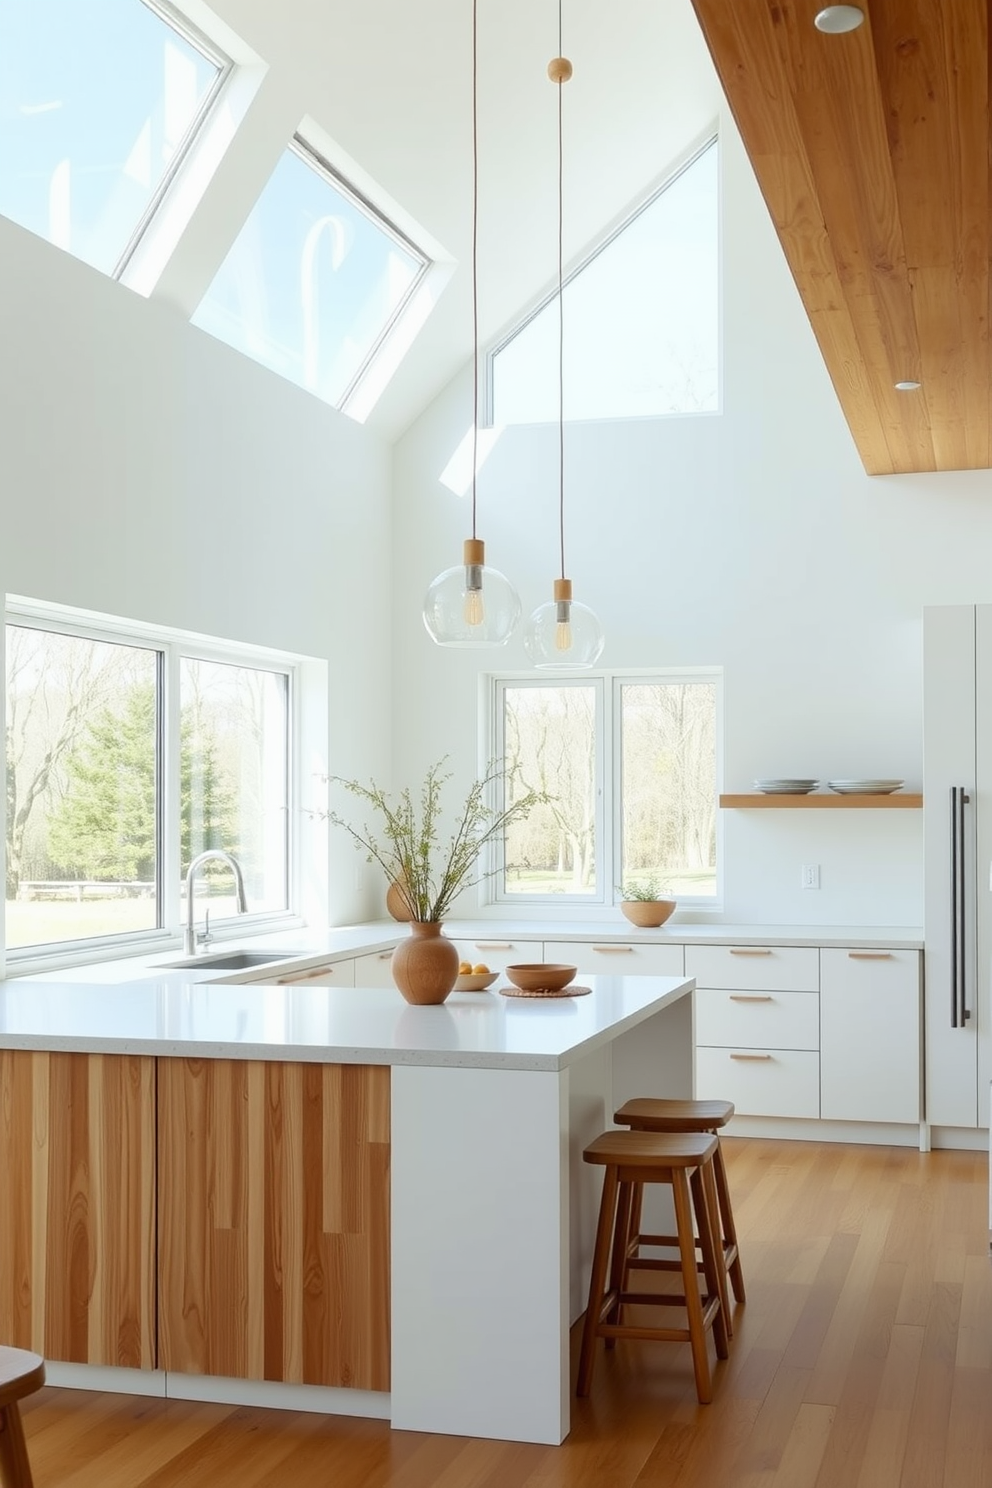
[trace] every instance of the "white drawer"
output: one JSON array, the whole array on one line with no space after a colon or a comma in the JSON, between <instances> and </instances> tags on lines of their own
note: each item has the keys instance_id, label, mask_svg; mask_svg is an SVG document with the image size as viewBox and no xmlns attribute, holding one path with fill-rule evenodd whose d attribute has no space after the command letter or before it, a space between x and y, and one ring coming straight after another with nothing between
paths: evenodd
<instances>
[{"instance_id":1,"label":"white drawer","mask_svg":"<svg viewBox=\"0 0 992 1488\"><path fill-rule=\"evenodd\" d=\"M484 964L494 971L501 971L509 964L523 964L538 963L551 958L544 956L542 942L539 938L532 941L519 939L514 941L494 935L493 937L481 937L471 940L452 938L458 950L460 959L476 964Z\"/></svg>"},{"instance_id":2,"label":"white drawer","mask_svg":"<svg viewBox=\"0 0 992 1488\"><path fill-rule=\"evenodd\" d=\"M370 952L355 958L355 986L375 988L382 987L396 987L391 972L391 966L393 951L389 950Z\"/></svg>"},{"instance_id":3,"label":"white drawer","mask_svg":"<svg viewBox=\"0 0 992 1488\"><path fill-rule=\"evenodd\" d=\"M595 942L551 941L544 943L544 960L576 965L580 973L593 973L619 975L644 974L680 976L684 975L684 957L682 944L647 944L605 940Z\"/></svg>"},{"instance_id":4,"label":"white drawer","mask_svg":"<svg viewBox=\"0 0 992 1488\"><path fill-rule=\"evenodd\" d=\"M827 989L831 992L861 994L868 997L890 994L906 997L908 1005L915 1003L919 996L921 977L921 953L914 949L854 949L826 947L821 950L821 990Z\"/></svg>"},{"instance_id":5,"label":"white drawer","mask_svg":"<svg viewBox=\"0 0 992 1488\"><path fill-rule=\"evenodd\" d=\"M696 1047L696 1099L724 1099L734 1102L737 1115L819 1118L819 1055L814 1051L752 1050Z\"/></svg>"},{"instance_id":6,"label":"white drawer","mask_svg":"<svg viewBox=\"0 0 992 1488\"><path fill-rule=\"evenodd\" d=\"M685 948L685 973L696 978L697 987L774 991L788 990L804 992L819 990L819 950L815 947L738 946L709 946L689 944Z\"/></svg>"},{"instance_id":7,"label":"white drawer","mask_svg":"<svg viewBox=\"0 0 992 1488\"><path fill-rule=\"evenodd\" d=\"M697 988L695 995L696 1044L713 1046L739 1046L762 1049L818 1050L819 1045L819 998L816 993L800 992L733 991Z\"/></svg>"},{"instance_id":8,"label":"white drawer","mask_svg":"<svg viewBox=\"0 0 992 1488\"><path fill-rule=\"evenodd\" d=\"M312 986L342 986L353 987L355 983L355 961L353 957L322 965L314 966L278 977L275 985L305 984Z\"/></svg>"}]
</instances>

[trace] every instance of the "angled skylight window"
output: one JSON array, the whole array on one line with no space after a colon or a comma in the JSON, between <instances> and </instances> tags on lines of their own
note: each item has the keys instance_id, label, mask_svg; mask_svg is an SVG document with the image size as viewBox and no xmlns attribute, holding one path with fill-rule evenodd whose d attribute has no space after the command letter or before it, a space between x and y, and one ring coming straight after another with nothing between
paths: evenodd
<instances>
[{"instance_id":1,"label":"angled skylight window","mask_svg":"<svg viewBox=\"0 0 992 1488\"><path fill-rule=\"evenodd\" d=\"M119 274L218 91L231 63L165 6L131 0L0 0L0 213L106 273Z\"/></svg>"},{"instance_id":2,"label":"angled skylight window","mask_svg":"<svg viewBox=\"0 0 992 1488\"><path fill-rule=\"evenodd\" d=\"M193 323L340 409L346 407L429 266L428 258L334 173L298 136L284 153L193 318Z\"/></svg>"},{"instance_id":3,"label":"angled skylight window","mask_svg":"<svg viewBox=\"0 0 992 1488\"><path fill-rule=\"evenodd\" d=\"M718 228L717 149L714 141L698 154L566 279L564 289L564 410L566 419L608 419L712 411L718 408ZM558 420L559 408L559 318L556 292L492 353L489 366L493 421L497 425ZM549 265L556 245L548 243Z\"/></svg>"}]
</instances>

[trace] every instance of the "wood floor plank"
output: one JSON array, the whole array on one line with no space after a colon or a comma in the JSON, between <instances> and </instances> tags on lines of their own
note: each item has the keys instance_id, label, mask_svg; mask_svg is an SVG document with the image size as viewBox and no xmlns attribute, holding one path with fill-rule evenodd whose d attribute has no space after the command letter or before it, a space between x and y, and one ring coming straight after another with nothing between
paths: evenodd
<instances>
[{"instance_id":1,"label":"wood floor plank","mask_svg":"<svg viewBox=\"0 0 992 1488\"><path fill-rule=\"evenodd\" d=\"M48 1387L24 1403L23 1414L37 1488L342 1488L992 1488L992 1276L987 1247L987 1155L728 1138L726 1149L748 1295L737 1309L730 1359L714 1368L714 1403L698 1405L687 1346L626 1342L599 1358L591 1397L573 1401L572 1432L559 1448L390 1431L386 1422L55 1390Z\"/></svg>"}]
</instances>

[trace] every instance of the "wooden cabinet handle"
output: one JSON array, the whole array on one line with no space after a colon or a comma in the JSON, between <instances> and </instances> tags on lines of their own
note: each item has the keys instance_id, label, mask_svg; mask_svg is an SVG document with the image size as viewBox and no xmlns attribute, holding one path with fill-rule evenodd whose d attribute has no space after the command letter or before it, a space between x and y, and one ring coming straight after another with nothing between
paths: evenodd
<instances>
[{"instance_id":1,"label":"wooden cabinet handle","mask_svg":"<svg viewBox=\"0 0 992 1488\"><path fill-rule=\"evenodd\" d=\"M730 947L730 955L747 956L770 956L773 952L767 948L742 948Z\"/></svg>"},{"instance_id":2,"label":"wooden cabinet handle","mask_svg":"<svg viewBox=\"0 0 992 1488\"><path fill-rule=\"evenodd\" d=\"M622 954L633 953L634 948L630 945L620 944L609 944L597 945L593 944L591 948L595 952L610 954Z\"/></svg>"},{"instance_id":3,"label":"wooden cabinet handle","mask_svg":"<svg viewBox=\"0 0 992 1488\"><path fill-rule=\"evenodd\" d=\"M740 1061L770 1061L773 1057L767 1053L739 1053L735 1052L730 1054L730 1059Z\"/></svg>"},{"instance_id":4,"label":"wooden cabinet handle","mask_svg":"<svg viewBox=\"0 0 992 1488\"><path fill-rule=\"evenodd\" d=\"M865 959L870 960L891 959L893 953L889 951L849 951L848 956L852 959Z\"/></svg>"},{"instance_id":5,"label":"wooden cabinet handle","mask_svg":"<svg viewBox=\"0 0 992 1488\"><path fill-rule=\"evenodd\" d=\"M507 950L515 948L513 942L475 942L476 948L482 950L503 949Z\"/></svg>"},{"instance_id":6,"label":"wooden cabinet handle","mask_svg":"<svg viewBox=\"0 0 992 1488\"><path fill-rule=\"evenodd\" d=\"M391 960L394 952L391 950L378 953L378 960Z\"/></svg>"},{"instance_id":7,"label":"wooden cabinet handle","mask_svg":"<svg viewBox=\"0 0 992 1488\"><path fill-rule=\"evenodd\" d=\"M290 977L280 978L276 985L287 985L300 982L320 976L333 974L334 966L328 965L313 968Z\"/></svg>"},{"instance_id":8,"label":"wooden cabinet handle","mask_svg":"<svg viewBox=\"0 0 992 1488\"><path fill-rule=\"evenodd\" d=\"M730 993L729 999L737 1002L754 1003L770 1002L773 1000L770 994L736 994Z\"/></svg>"}]
</instances>

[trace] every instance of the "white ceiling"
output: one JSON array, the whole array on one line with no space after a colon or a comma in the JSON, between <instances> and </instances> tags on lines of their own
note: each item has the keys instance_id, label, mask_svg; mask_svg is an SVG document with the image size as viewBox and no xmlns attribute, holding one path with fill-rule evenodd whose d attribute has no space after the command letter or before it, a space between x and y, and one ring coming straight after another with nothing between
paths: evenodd
<instances>
[{"instance_id":1,"label":"white ceiling","mask_svg":"<svg viewBox=\"0 0 992 1488\"><path fill-rule=\"evenodd\" d=\"M396 438L471 356L471 0L236 0L213 0L212 10L269 65L269 81L301 119L308 117L455 260L459 268L368 422L387 438ZM688 0L563 0L563 51L573 61L575 76L565 89L565 259L572 259L638 200L692 144L713 130L723 96ZM479 304L481 340L493 339L554 281L556 270L556 91L545 70L557 49L558 0L479 0Z\"/></svg>"}]
</instances>

